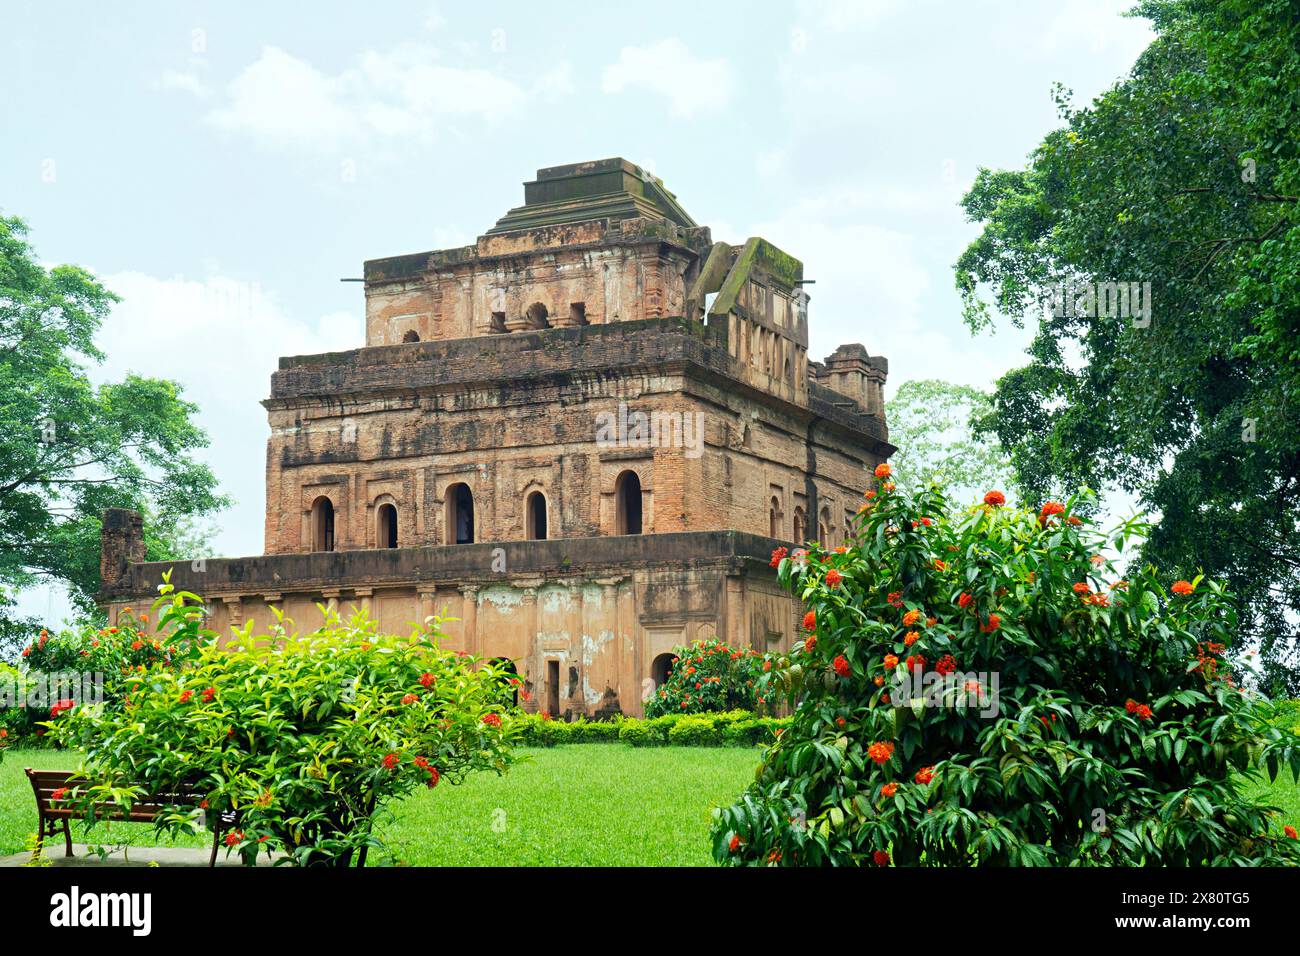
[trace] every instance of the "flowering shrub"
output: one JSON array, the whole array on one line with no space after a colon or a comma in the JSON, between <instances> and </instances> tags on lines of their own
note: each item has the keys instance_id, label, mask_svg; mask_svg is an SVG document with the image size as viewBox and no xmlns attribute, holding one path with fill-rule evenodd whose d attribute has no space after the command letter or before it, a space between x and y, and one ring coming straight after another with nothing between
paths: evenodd
<instances>
[{"instance_id":1,"label":"flowering shrub","mask_svg":"<svg viewBox=\"0 0 1300 956\"><path fill-rule=\"evenodd\" d=\"M190 643L176 641L148 630L149 614L136 615L127 607L116 626L100 628L90 627L54 634L43 629L20 654L22 670L15 675L0 675L0 722L13 740L26 737L25 747L39 743L44 736L43 722L77 706L87 694L99 695L110 708L121 704L127 684L152 668L177 668L192 658L198 649Z\"/></svg>"},{"instance_id":2,"label":"flowering shrub","mask_svg":"<svg viewBox=\"0 0 1300 956\"><path fill-rule=\"evenodd\" d=\"M755 865L1163 865L1276 864L1300 862L1293 824L1243 795L1243 779L1286 766L1300 778L1300 737L1269 723L1273 708L1237 688L1233 676L1234 606L1218 584L1205 580L1170 582L1149 566L1120 581L1105 551L1123 553L1146 529L1136 518L1105 536L1080 511L1081 499L1048 503L1036 511L1008 510L999 494L956 514L938 487L910 497L893 488L882 465L847 548L781 556L779 578L807 603L806 640L766 678L771 689L798 704L791 724L766 753L755 781L734 806L714 811L713 854L721 863Z\"/></svg>"},{"instance_id":3,"label":"flowering shrub","mask_svg":"<svg viewBox=\"0 0 1300 956\"><path fill-rule=\"evenodd\" d=\"M512 690L502 669L438 648L438 631L418 631L405 638L377 634L374 623L360 613L344 624L332 613L321 629L304 636L288 631L282 620L265 635L251 636L251 623L220 648L211 633L201 630L193 595L173 594L166 583L160 603L171 640L196 647L195 659L184 668L156 666L132 678L121 706L83 705L47 723L62 743L87 750L81 772L91 783L66 798L89 812L94 802L127 806L152 794L194 790L207 795L200 808L176 807L158 816L155 827L164 833L193 832L209 814L232 810L239 814L237 828L227 835L226 845L250 863L261 849L286 851L292 863L348 865L362 849L376 844L372 820L388 801L422 788L457 782L476 770L506 771L511 762L511 721L503 720Z\"/></svg>"},{"instance_id":4,"label":"flowering shrub","mask_svg":"<svg viewBox=\"0 0 1300 956\"><path fill-rule=\"evenodd\" d=\"M645 703L646 717L654 717L669 714L693 714L741 709L752 710L763 702L755 692L764 662L756 651L734 648L716 637L675 649L675 660L668 678Z\"/></svg>"}]
</instances>

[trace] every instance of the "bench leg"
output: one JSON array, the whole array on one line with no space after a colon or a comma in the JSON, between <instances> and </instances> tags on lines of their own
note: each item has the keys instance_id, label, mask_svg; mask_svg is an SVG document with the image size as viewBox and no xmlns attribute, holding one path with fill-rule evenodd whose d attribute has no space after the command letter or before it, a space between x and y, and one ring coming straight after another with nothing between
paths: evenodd
<instances>
[{"instance_id":1,"label":"bench leg","mask_svg":"<svg viewBox=\"0 0 1300 956\"><path fill-rule=\"evenodd\" d=\"M218 851L221 835L220 828L214 828L214 838L209 863L209 868L214 868L217 861Z\"/></svg>"},{"instance_id":2,"label":"bench leg","mask_svg":"<svg viewBox=\"0 0 1300 956\"><path fill-rule=\"evenodd\" d=\"M70 858L74 855L72 839L70 831L70 821L66 816L63 820L63 829L65 840L65 848L66 846L65 856Z\"/></svg>"}]
</instances>

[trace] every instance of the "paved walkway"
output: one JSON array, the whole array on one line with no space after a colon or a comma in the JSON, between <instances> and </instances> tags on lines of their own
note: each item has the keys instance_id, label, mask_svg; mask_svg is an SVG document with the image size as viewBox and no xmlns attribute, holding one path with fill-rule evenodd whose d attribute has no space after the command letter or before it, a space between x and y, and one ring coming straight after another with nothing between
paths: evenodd
<instances>
[{"instance_id":1,"label":"paved walkway","mask_svg":"<svg viewBox=\"0 0 1300 956\"><path fill-rule=\"evenodd\" d=\"M111 853L103 860L86 845L73 843L74 857L66 857L64 845L61 840L46 846L44 856L46 861L54 867L126 866L131 867L159 866L176 867L207 867L211 848L204 849L184 847L130 847L124 852L120 848ZM0 858L0 868L24 866L32 859L30 851ZM223 848L218 854L216 867L237 867L241 865L239 855L231 854L228 858ZM271 866L272 862L263 855L258 862L258 866Z\"/></svg>"}]
</instances>

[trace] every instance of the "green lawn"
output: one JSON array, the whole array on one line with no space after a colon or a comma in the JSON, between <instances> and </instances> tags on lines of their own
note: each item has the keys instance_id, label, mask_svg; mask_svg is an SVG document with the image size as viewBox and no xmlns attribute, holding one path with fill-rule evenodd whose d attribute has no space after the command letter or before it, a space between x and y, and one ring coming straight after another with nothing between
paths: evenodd
<instances>
[{"instance_id":1,"label":"green lawn","mask_svg":"<svg viewBox=\"0 0 1300 956\"><path fill-rule=\"evenodd\" d=\"M707 836L710 808L735 798L752 777L760 751L741 748L633 748L620 744L586 744L520 751L528 758L503 777L479 774L457 788L444 784L403 801L380 829L394 859L411 865L602 866L627 865L710 865ZM34 801L22 767L71 768L76 760L70 753L43 751L8 751L0 768L0 856L22 851L36 828ZM147 824L98 826L89 841L79 826L73 828L76 841L152 845L154 832ZM1254 784L1253 789L1284 811L1285 822L1300 823L1300 792L1287 773L1271 786ZM178 843L203 847L208 841L195 836ZM380 853L371 862L387 862Z\"/></svg>"},{"instance_id":2,"label":"green lawn","mask_svg":"<svg viewBox=\"0 0 1300 956\"><path fill-rule=\"evenodd\" d=\"M715 805L733 800L752 777L760 751L746 748L634 748L621 744L586 744L520 751L528 758L503 777L483 773L456 787L443 784L401 802L380 830L395 859L414 865L610 866L619 865L708 865L711 861L708 845L709 810ZM35 802L22 768L66 769L76 762L69 753L41 750L7 752L0 768L0 856L22 851L36 828ZM74 826L74 841L148 845L155 843L151 826L115 824L97 827L89 841L78 825ZM189 838L178 845L207 845L205 839Z\"/></svg>"}]
</instances>

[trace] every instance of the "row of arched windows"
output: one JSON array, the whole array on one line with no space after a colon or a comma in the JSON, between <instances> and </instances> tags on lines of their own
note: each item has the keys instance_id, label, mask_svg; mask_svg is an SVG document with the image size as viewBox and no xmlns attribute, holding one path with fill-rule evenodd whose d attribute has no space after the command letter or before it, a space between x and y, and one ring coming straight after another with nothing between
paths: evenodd
<instances>
[{"instance_id":1,"label":"row of arched windows","mask_svg":"<svg viewBox=\"0 0 1300 956\"><path fill-rule=\"evenodd\" d=\"M468 485L462 482L449 486L445 495L445 544L468 544L476 542L474 496ZM617 534L642 534L642 505L641 484L636 472L628 470L621 473L615 483L616 516L615 527ZM313 501L310 520L311 551L335 551L335 509L330 498L322 495ZM528 493L525 504L525 535L528 540L546 540L550 534L546 496L538 489ZM375 511L375 540L377 548L398 548L401 544L398 510L394 503L382 503Z\"/></svg>"},{"instance_id":2,"label":"row of arched windows","mask_svg":"<svg viewBox=\"0 0 1300 956\"><path fill-rule=\"evenodd\" d=\"M781 540L786 540L784 515L778 496L772 496L769 503L769 536ZM821 511L816 531L818 540L827 546L831 546L832 540L840 533L834 524L829 507L824 507ZM802 508L795 507L792 524L792 534L789 539L801 544L807 540L808 532L806 518ZM852 515L846 512L844 526L847 531L852 525Z\"/></svg>"},{"instance_id":3,"label":"row of arched windows","mask_svg":"<svg viewBox=\"0 0 1300 956\"><path fill-rule=\"evenodd\" d=\"M785 540L784 514L778 497L774 496L770 499L769 508L769 536L781 540ZM802 508L795 507L793 517L793 533L789 539L801 543L805 541L806 525L805 516Z\"/></svg>"}]
</instances>

